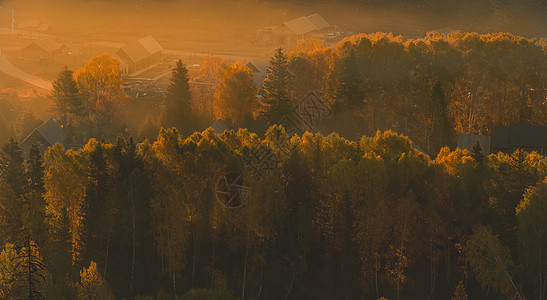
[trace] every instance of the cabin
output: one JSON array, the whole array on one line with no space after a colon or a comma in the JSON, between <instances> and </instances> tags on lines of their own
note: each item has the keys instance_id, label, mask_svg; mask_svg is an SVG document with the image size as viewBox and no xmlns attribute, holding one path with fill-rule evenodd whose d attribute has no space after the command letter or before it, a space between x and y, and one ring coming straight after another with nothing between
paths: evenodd
<instances>
[{"instance_id":1,"label":"cabin","mask_svg":"<svg viewBox=\"0 0 547 300\"><path fill-rule=\"evenodd\" d=\"M51 118L45 122L41 125L35 129L22 141L20 145L23 151L25 157L28 157L32 146L34 144L38 145L42 156L46 150L57 143L63 143L67 137L67 136L59 125Z\"/></svg>"},{"instance_id":2,"label":"cabin","mask_svg":"<svg viewBox=\"0 0 547 300\"><path fill-rule=\"evenodd\" d=\"M245 64L252 72L254 81L255 83L255 87L259 90L263 89L262 88L262 84L267 74L267 68L269 63L269 59L268 57L264 57L262 58L258 58L250 61Z\"/></svg>"},{"instance_id":3,"label":"cabin","mask_svg":"<svg viewBox=\"0 0 547 300\"><path fill-rule=\"evenodd\" d=\"M477 135L459 135L458 138L458 148L462 150L465 150L472 151L473 145L478 141L483 151L483 154L486 156L490 155L491 151L491 144L492 140L491 136Z\"/></svg>"},{"instance_id":4,"label":"cabin","mask_svg":"<svg viewBox=\"0 0 547 300\"><path fill-rule=\"evenodd\" d=\"M534 151L542 155L546 154L545 150L547 147L547 126L518 125L514 125L509 127L495 127L492 132L492 141L491 145L492 153L502 152L505 153L511 153L520 148L528 152L532 152Z\"/></svg>"},{"instance_id":5,"label":"cabin","mask_svg":"<svg viewBox=\"0 0 547 300\"><path fill-rule=\"evenodd\" d=\"M116 55L123 64L120 66L123 74L129 74L136 73L155 65L161 62L163 49L155 39L151 36L148 36L126 45L116 51Z\"/></svg>"},{"instance_id":6,"label":"cabin","mask_svg":"<svg viewBox=\"0 0 547 300\"><path fill-rule=\"evenodd\" d=\"M280 46L294 45L301 40L309 38L324 38L330 25L320 14L314 14L309 16L304 16L285 22L279 26L269 26L261 30L255 34L254 39L265 44L274 44Z\"/></svg>"},{"instance_id":7,"label":"cabin","mask_svg":"<svg viewBox=\"0 0 547 300\"><path fill-rule=\"evenodd\" d=\"M32 62L36 62L40 65L45 65L49 64L53 62L56 55L60 54L62 50L62 45L50 38L45 38L36 40L31 43L25 47L22 51L22 57L27 60Z\"/></svg>"}]
</instances>

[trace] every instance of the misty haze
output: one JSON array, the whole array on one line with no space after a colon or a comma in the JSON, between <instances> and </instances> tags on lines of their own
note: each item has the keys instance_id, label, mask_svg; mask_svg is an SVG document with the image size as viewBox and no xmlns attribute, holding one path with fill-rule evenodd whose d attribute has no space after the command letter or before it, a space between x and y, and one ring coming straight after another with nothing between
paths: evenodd
<instances>
[{"instance_id":1,"label":"misty haze","mask_svg":"<svg viewBox=\"0 0 547 300\"><path fill-rule=\"evenodd\" d=\"M541 0L81 0L0 0L0 299L454 299L547 299L547 2Z\"/></svg>"}]
</instances>

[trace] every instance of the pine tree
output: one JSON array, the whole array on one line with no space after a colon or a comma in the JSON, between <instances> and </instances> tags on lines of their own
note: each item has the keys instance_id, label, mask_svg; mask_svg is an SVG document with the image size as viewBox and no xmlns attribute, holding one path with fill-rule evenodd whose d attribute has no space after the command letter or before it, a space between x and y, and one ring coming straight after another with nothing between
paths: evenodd
<instances>
[{"instance_id":1,"label":"pine tree","mask_svg":"<svg viewBox=\"0 0 547 300\"><path fill-rule=\"evenodd\" d=\"M18 271L14 277L17 293L20 299L38 300L45 299L44 292L44 287L46 270L39 253L37 245L32 241L29 234L26 234L23 243L18 255Z\"/></svg>"},{"instance_id":2,"label":"pine tree","mask_svg":"<svg viewBox=\"0 0 547 300\"><path fill-rule=\"evenodd\" d=\"M74 73L65 66L63 70L59 74L56 80L52 82L53 88L51 95L52 105L53 110L57 112L60 116L62 125L66 125L74 121L74 117L83 115L85 110L83 99L78 89L77 83L74 78Z\"/></svg>"},{"instance_id":3,"label":"pine tree","mask_svg":"<svg viewBox=\"0 0 547 300\"><path fill-rule=\"evenodd\" d=\"M356 62L356 58L352 51L348 57L344 58L343 57L341 74L336 93L337 103L345 104L345 108L354 109L359 107L363 103L364 97L364 92L362 88L362 83L361 74L359 70L359 67Z\"/></svg>"},{"instance_id":4,"label":"pine tree","mask_svg":"<svg viewBox=\"0 0 547 300\"><path fill-rule=\"evenodd\" d=\"M481 164L483 162L484 158L484 153L479 141L478 140L473 144L471 154L472 152L472 156L478 164Z\"/></svg>"},{"instance_id":5,"label":"pine tree","mask_svg":"<svg viewBox=\"0 0 547 300\"><path fill-rule=\"evenodd\" d=\"M291 75L289 71L287 58L281 47L276 50L275 56L270 61L270 65L267 70L267 75L263 83L263 90L261 104L261 108L262 114L270 125L279 122L281 118L290 112L291 106L288 90L289 82Z\"/></svg>"},{"instance_id":6,"label":"pine tree","mask_svg":"<svg viewBox=\"0 0 547 300\"><path fill-rule=\"evenodd\" d=\"M2 146L0 153L0 178L9 186L16 196L20 196L24 193L26 182L24 168L24 160L22 151L18 142L16 142L12 137L8 142Z\"/></svg>"},{"instance_id":7,"label":"pine tree","mask_svg":"<svg viewBox=\"0 0 547 300\"><path fill-rule=\"evenodd\" d=\"M165 127L177 127L181 131L186 131L192 129L194 120L193 117L191 105L191 95L189 83L188 71L180 59L174 68L173 68L169 86L166 91L163 108L161 114L161 125Z\"/></svg>"},{"instance_id":8,"label":"pine tree","mask_svg":"<svg viewBox=\"0 0 547 300\"><path fill-rule=\"evenodd\" d=\"M432 89L431 94L431 98L433 109L434 115L438 117L436 117L436 123L433 127L433 138L439 148L450 143L449 142L448 138L450 135L450 124L448 118L446 99L445 94L440 81L436 81Z\"/></svg>"},{"instance_id":9,"label":"pine tree","mask_svg":"<svg viewBox=\"0 0 547 300\"><path fill-rule=\"evenodd\" d=\"M84 215L85 245L87 254L84 258L84 263L93 260L98 260L103 246L103 241L109 237L105 227L108 226L105 221L107 212L111 212L105 208L107 201L107 195L109 191L109 177L107 171L107 163L104 144L98 142L90 151L90 157L88 173L89 182L86 188L85 209Z\"/></svg>"},{"instance_id":10,"label":"pine tree","mask_svg":"<svg viewBox=\"0 0 547 300\"><path fill-rule=\"evenodd\" d=\"M28 180L30 190L41 193L44 191L44 184L43 180L44 172L43 162L39 147L35 143L31 147L29 156L31 157L27 162L26 176Z\"/></svg>"}]
</instances>

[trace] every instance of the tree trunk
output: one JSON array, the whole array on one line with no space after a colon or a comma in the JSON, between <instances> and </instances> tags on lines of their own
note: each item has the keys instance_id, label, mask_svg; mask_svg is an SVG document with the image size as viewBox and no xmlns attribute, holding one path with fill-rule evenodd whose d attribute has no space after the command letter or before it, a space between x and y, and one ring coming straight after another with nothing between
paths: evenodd
<instances>
[{"instance_id":1,"label":"tree trunk","mask_svg":"<svg viewBox=\"0 0 547 300\"><path fill-rule=\"evenodd\" d=\"M191 285L192 289L194 287L194 283L196 267L197 256L199 251L198 241L197 235L197 231L195 222L193 222L192 226L193 234L192 232L193 238L193 255L192 270Z\"/></svg>"},{"instance_id":2,"label":"tree trunk","mask_svg":"<svg viewBox=\"0 0 547 300\"><path fill-rule=\"evenodd\" d=\"M108 263L109 251L110 239L110 235L108 235L107 242L106 254L104 268L103 274L103 278L106 278L106 275Z\"/></svg>"},{"instance_id":3,"label":"tree trunk","mask_svg":"<svg viewBox=\"0 0 547 300\"><path fill-rule=\"evenodd\" d=\"M246 277L247 269L247 262L249 243L250 231L250 227L247 232L246 247L244 261L243 279L242 290L242 296L241 300L244 300L245 298Z\"/></svg>"},{"instance_id":4,"label":"tree trunk","mask_svg":"<svg viewBox=\"0 0 547 300\"><path fill-rule=\"evenodd\" d=\"M172 281L173 287L173 293L175 297L176 295L176 277L175 272L173 272L172 277L173 283Z\"/></svg>"},{"instance_id":5,"label":"tree trunk","mask_svg":"<svg viewBox=\"0 0 547 300\"><path fill-rule=\"evenodd\" d=\"M263 273L264 267L262 267L261 270L261 274L260 285L257 297L258 300L262 299L261 298L261 294L263 287Z\"/></svg>"},{"instance_id":6,"label":"tree trunk","mask_svg":"<svg viewBox=\"0 0 547 300\"><path fill-rule=\"evenodd\" d=\"M430 268L431 274L431 280L430 295L429 299L433 298L434 288L435 290L436 279L435 272L436 269L434 257L435 245L433 239L431 239L431 270Z\"/></svg>"},{"instance_id":7,"label":"tree trunk","mask_svg":"<svg viewBox=\"0 0 547 300\"><path fill-rule=\"evenodd\" d=\"M375 283L376 295L376 299L379 299L379 295L378 280L378 258L376 258L375 265Z\"/></svg>"},{"instance_id":8,"label":"tree trunk","mask_svg":"<svg viewBox=\"0 0 547 300\"><path fill-rule=\"evenodd\" d=\"M133 294L134 278L135 261L136 247L136 210L134 200L133 198L132 220L132 231L133 229L132 237L133 241L132 242L132 262L131 269L130 288L130 294Z\"/></svg>"},{"instance_id":9,"label":"tree trunk","mask_svg":"<svg viewBox=\"0 0 547 300\"><path fill-rule=\"evenodd\" d=\"M286 295L285 298L285 299L289 299L288 298L292 290L294 283L296 273L296 269L294 265L293 265L290 285ZM298 250L299 246L300 237L298 232L297 237L297 242L296 247Z\"/></svg>"}]
</instances>

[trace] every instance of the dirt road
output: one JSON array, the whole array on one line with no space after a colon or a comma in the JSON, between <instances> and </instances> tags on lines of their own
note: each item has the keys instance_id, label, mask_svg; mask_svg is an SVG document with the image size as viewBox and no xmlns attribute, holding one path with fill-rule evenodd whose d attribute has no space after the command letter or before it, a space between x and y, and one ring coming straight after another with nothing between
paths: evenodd
<instances>
[{"instance_id":1,"label":"dirt road","mask_svg":"<svg viewBox=\"0 0 547 300\"><path fill-rule=\"evenodd\" d=\"M2 72L26 82L37 87L50 91L52 90L52 85L49 81L42 79L30 74L25 72L18 68L12 65L2 54L2 50L0 48L0 72Z\"/></svg>"}]
</instances>

